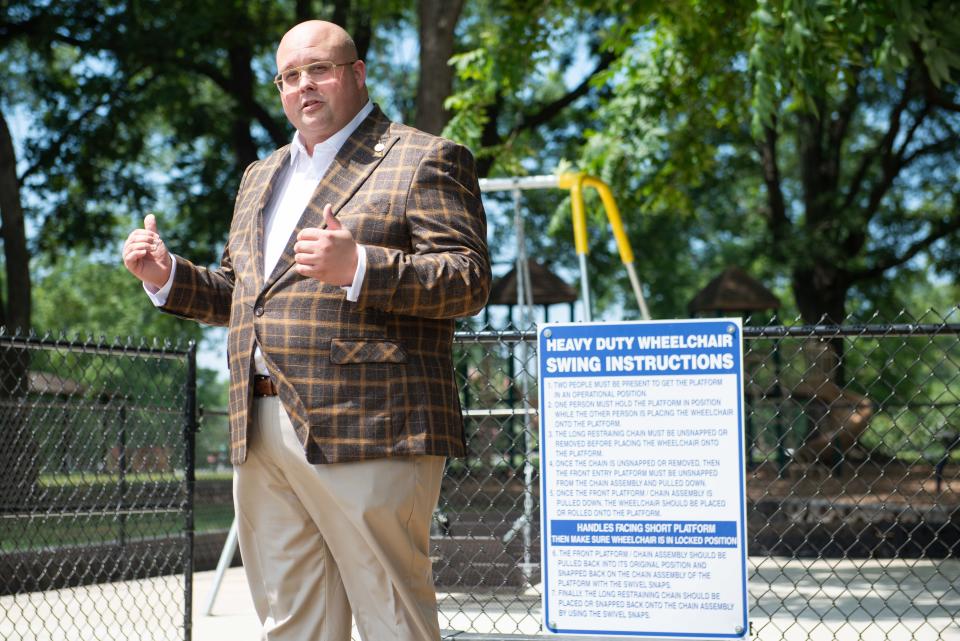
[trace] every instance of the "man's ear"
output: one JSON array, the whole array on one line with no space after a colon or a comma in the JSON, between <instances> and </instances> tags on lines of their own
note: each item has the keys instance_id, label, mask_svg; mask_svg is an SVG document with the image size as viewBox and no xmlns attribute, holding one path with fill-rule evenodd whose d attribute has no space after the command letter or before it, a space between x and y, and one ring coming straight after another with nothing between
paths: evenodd
<instances>
[{"instance_id":1,"label":"man's ear","mask_svg":"<svg viewBox=\"0 0 960 641\"><path fill-rule=\"evenodd\" d=\"M351 67L352 72L358 89L362 89L365 87L366 71L364 60L356 60Z\"/></svg>"}]
</instances>

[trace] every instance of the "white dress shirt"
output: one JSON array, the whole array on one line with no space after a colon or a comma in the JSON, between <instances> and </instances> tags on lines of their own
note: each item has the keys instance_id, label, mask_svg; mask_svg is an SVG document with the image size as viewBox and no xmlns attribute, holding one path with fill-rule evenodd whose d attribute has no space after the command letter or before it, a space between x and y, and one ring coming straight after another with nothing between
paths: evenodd
<instances>
[{"instance_id":1,"label":"white dress shirt","mask_svg":"<svg viewBox=\"0 0 960 641\"><path fill-rule=\"evenodd\" d=\"M312 156L307 150L299 133L295 134L290 147L290 163L280 171L269 202L264 210L264 263L263 268L264 278L268 278L275 267L313 194L320 181L326 173L343 144L372 110L373 104L368 100L355 117L343 128L323 142L315 145ZM349 287L343 287L348 301L355 302L359 296L366 268L366 252L362 245L357 244L358 265L352 283ZM157 289L144 283L144 288L154 305L161 306L166 303L174 278L176 264L174 260L170 275L163 288ZM269 374L260 350L257 346L254 355L255 369L258 374Z\"/></svg>"}]
</instances>

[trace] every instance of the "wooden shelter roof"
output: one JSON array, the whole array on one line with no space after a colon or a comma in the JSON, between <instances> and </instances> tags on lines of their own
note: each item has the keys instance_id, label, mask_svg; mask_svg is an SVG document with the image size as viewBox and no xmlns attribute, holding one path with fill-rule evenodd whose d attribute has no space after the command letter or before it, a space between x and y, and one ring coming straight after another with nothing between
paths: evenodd
<instances>
[{"instance_id":1,"label":"wooden shelter roof","mask_svg":"<svg viewBox=\"0 0 960 641\"><path fill-rule=\"evenodd\" d=\"M533 304L538 305L549 305L576 301L579 296L577 290L572 287L545 267L533 260L528 260L529 270L533 293ZM494 282L491 288L488 305L517 305L517 281L516 266L506 274Z\"/></svg>"},{"instance_id":2,"label":"wooden shelter roof","mask_svg":"<svg viewBox=\"0 0 960 641\"><path fill-rule=\"evenodd\" d=\"M758 281L738 267L732 266L727 268L697 293L688 305L688 310L691 315L704 312L745 312L778 309L781 303L778 298Z\"/></svg>"}]
</instances>

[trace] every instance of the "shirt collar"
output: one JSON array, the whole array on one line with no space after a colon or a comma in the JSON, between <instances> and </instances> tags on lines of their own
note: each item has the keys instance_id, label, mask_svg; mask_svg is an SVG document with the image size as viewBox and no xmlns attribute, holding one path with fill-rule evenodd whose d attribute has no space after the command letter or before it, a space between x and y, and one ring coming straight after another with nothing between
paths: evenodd
<instances>
[{"instance_id":1,"label":"shirt collar","mask_svg":"<svg viewBox=\"0 0 960 641\"><path fill-rule=\"evenodd\" d=\"M315 145L312 157L308 155L300 133L296 132L291 143L290 166L294 167L301 158L308 162L328 154L332 156L336 154L345 142L361 123L373 110L373 103L369 99L361 109L347 125L324 141Z\"/></svg>"}]
</instances>

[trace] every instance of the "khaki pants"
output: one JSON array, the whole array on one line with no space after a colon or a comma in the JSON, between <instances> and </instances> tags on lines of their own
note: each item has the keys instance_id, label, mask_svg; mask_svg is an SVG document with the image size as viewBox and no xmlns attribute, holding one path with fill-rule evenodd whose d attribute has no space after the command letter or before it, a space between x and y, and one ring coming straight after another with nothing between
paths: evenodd
<instances>
[{"instance_id":1,"label":"khaki pants","mask_svg":"<svg viewBox=\"0 0 960 641\"><path fill-rule=\"evenodd\" d=\"M253 429L246 462L235 467L234 492L240 547L246 574L265 639L297 641L349 641L352 611L363 641L434 641L440 638L429 548L429 531L432 514L438 498L444 462L443 457L427 456L320 465L309 465L288 417L277 397L264 397L255 400Z\"/></svg>"}]
</instances>

